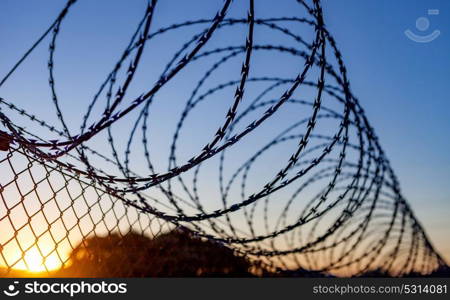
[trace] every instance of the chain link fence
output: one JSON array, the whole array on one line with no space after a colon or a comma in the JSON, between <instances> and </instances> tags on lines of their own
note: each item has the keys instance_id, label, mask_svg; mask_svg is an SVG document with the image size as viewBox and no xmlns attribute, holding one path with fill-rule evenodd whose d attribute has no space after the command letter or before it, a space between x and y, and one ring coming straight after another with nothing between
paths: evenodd
<instances>
[{"instance_id":1,"label":"chain link fence","mask_svg":"<svg viewBox=\"0 0 450 300\"><path fill-rule=\"evenodd\" d=\"M418 276L448 272L447 264L433 246L401 192L398 181L359 101L351 91L344 62L334 39L324 24L320 1L296 1L306 17L257 17L259 2L247 1L245 17L228 15L232 2L225 0L214 17L181 22L154 29L152 21L158 14L158 0L148 2L129 43L91 101L77 105L87 110L76 134L67 118L66 103L58 97L55 54L63 24L76 5L77 0L70 0L47 30L1 80L0 89L40 44L48 41L48 83L56 116L33 114L30 100L25 102L26 110L12 99L0 98L0 118L4 128L0 133L0 268L2 276L82 276L105 277L150 276ZM180 34L188 40L163 64L163 71L152 86L136 97L126 98L142 64L148 49L158 46L158 39L179 31L197 28L194 34ZM176 120L167 110L157 124L175 131L153 129L151 110L163 88L189 95ZM294 75L280 76L281 70L269 65L276 56L286 68L296 66ZM154 141L155 137L168 138L167 158ZM227 30L235 30L229 40L214 38ZM208 101L223 98L229 101L204 108ZM197 63L201 66L192 73L183 73ZM214 119L216 131L204 124ZM165 170L157 165L161 161L168 162ZM241 38L235 43L230 39L236 36Z\"/></svg>"}]
</instances>

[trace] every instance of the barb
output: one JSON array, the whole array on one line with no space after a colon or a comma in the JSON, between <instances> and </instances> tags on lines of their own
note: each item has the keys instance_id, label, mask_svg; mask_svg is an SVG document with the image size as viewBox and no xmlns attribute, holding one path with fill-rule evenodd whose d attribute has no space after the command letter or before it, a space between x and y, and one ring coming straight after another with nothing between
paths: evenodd
<instances>
[{"instance_id":1,"label":"barb","mask_svg":"<svg viewBox=\"0 0 450 300\"><path fill-rule=\"evenodd\" d=\"M0 166L2 175L0 185L0 230L7 227L2 243L1 260L8 273L22 265L29 270L33 269L27 256L34 250L41 259L40 267L51 273L51 259L61 268L72 263L62 252L77 248L73 236L82 243L90 236L119 233L123 238L132 231L155 238L175 227L188 231L194 236L220 244L251 260L254 265L286 274L310 272L348 276L368 274L374 270L394 276L405 276L415 273L428 274L448 266L434 248L401 192L398 181L358 99L352 94L343 58L331 33L326 29L319 0L296 2L305 10L305 17L258 18L258 9L253 0L248 0L247 18L227 17L232 0L225 0L215 17L182 22L155 29L152 21L159 13L156 0L150 1L120 57L86 108L78 134L74 135L65 116L65 102L58 96L55 58L57 39L76 0L67 3L54 22L13 67L0 82L1 88L36 48L50 35L48 66L50 91L59 124L54 124L23 109L12 99L0 99L0 119L5 128L0 133ZM172 132L163 134L170 139L166 172L156 162L161 153L153 138L160 133L151 115L163 88L176 90L180 78L194 84ZM141 62L152 57L147 54L159 37L207 26L193 35L170 57L157 81L139 96L127 98ZM214 101L221 107L226 104L214 130L207 125L208 104ZM283 77L273 67L272 60L289 59L296 68L295 74ZM246 36L220 46L211 41L224 32L236 28ZM189 135L199 151L188 153L186 139ZM202 132L194 132L189 123L205 121ZM189 75L189 66L201 67L200 75ZM297 33L300 27L311 32L310 37ZM241 68L236 72L230 71L235 60ZM104 145L110 146L111 154L105 153ZM89 124L98 111L99 119ZM210 134L205 142L204 131ZM130 130L124 139L123 131ZM48 246L41 245L46 238Z\"/></svg>"}]
</instances>

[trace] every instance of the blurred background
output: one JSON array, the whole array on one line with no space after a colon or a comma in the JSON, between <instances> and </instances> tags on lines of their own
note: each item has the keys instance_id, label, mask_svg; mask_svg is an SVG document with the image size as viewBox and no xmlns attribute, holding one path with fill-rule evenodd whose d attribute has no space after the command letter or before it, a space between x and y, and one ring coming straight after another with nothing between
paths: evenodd
<instances>
[{"instance_id":1,"label":"blurred background","mask_svg":"<svg viewBox=\"0 0 450 300\"><path fill-rule=\"evenodd\" d=\"M358 98L379 138L401 183L403 194L410 204L439 252L450 261L450 242L448 237L450 202L450 105L448 91L450 76L450 38L448 32L450 25L450 2L443 0L401 0L397 1L381 0L324 0L322 4L327 28L334 36L343 55L353 92ZM89 103L98 86L112 68L141 17L145 1L102 0L98 1L79 1L63 24L63 29L57 42L56 67L58 93L65 118L76 133ZM0 37L1 43L0 72L1 78L46 28L65 4L58 0L33 1L19 0L2 0L0 4ZM47 46L41 45L0 90L0 96L54 124L58 124L48 91ZM164 105L155 104L152 122L155 126L152 135L156 151L152 153L158 171L166 169L171 135L175 128L177 118L171 119L166 115L180 115L182 106L176 106L177 101L188 98L189 75L173 83L181 88L163 90L157 98L164 99ZM146 85L154 82L167 61L189 36L198 31L198 27L175 33L153 44L141 67L135 86L131 88L130 94L138 95ZM191 2L170 0L158 3L154 29L171 23L213 16L223 1L196 0ZM180 142L183 146L178 153L181 161L188 159L200 144L196 140L207 140L222 119L221 109L229 104L217 101L198 112L201 117L188 122L190 130ZM295 1L285 0L274 6L263 5L256 0L256 17L304 16L305 12ZM251 64L264 70L271 69L278 75L291 74L299 67L286 59L260 55ZM231 40L244 41L247 31L243 27L222 32L210 43L217 48ZM230 10L230 16L244 18L247 10L247 1L235 1ZM408 29L419 37L440 33L427 43L415 41L405 33ZM237 60L215 78L218 82L229 72L239 70L241 61ZM295 28L308 41L312 41L313 31L307 28ZM279 39L276 35L255 31L256 39ZM245 262L237 259L231 263L242 276ZM140 161L130 163L138 171L146 172ZM96 147L99 152L110 151L107 146L97 142ZM131 128L116 128L116 135L127 134ZM271 168L260 169L261 177L270 173ZM204 197L211 196L213 192L206 187ZM200 133L206 122L210 132ZM202 275L213 271L204 266ZM257 135L250 143L263 141ZM267 127L263 132L271 134L272 127ZM275 159L278 154L274 152L268 159ZM197 75L199 71L194 68L190 74ZM283 112L291 118L296 116L289 112ZM69 256L67 245L63 254ZM8 175L2 174L2 180L7 180ZM19 269L31 269L23 265ZM49 258L47 269L52 265ZM153 74L147 70L158 70ZM86 259L79 253L79 259ZM169 226L164 232L172 230Z\"/></svg>"}]
</instances>

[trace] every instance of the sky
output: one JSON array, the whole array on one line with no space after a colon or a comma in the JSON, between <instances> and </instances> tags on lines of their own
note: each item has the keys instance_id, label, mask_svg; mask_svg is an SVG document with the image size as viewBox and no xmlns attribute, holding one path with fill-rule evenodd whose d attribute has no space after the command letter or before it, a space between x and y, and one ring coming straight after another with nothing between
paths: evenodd
<instances>
[{"instance_id":1,"label":"sky","mask_svg":"<svg viewBox=\"0 0 450 300\"><path fill-rule=\"evenodd\" d=\"M322 4L327 28L334 35L347 67L353 93L357 96L378 136L383 147L400 181L403 194L409 202L438 250L450 261L450 244L448 237L450 202L450 102L448 89L450 82L450 17L450 2L445 0L324 0ZM142 7L146 1L80 1L70 13L71 18L65 19L57 45L56 62L60 62L55 70L61 79L56 83L66 118L76 131L89 102L101 81L111 69L142 15ZM56 0L35 1L15 0L0 0L0 77L2 77L17 59L48 26L63 6L63 2ZM30 57L6 85L0 88L0 96L15 101L19 105L51 122L56 122L47 87L47 40ZM184 1L162 1L157 5L160 13L154 20L156 27L167 25L166 19L176 22L213 16L222 1ZM163 91L162 96L169 105L159 107L156 103L152 121L159 125L152 136L167 148L167 136L173 132L176 120L165 117L173 112L179 115L181 107L171 106L181 97L187 98L189 75L175 82L181 88ZM148 59L143 62L143 69L154 68L159 72L141 74L130 93L139 94L141 87L155 79L174 50L166 51L181 46L187 37L181 35L170 36L166 39L158 40L152 47ZM256 16L274 16L293 15L300 11L294 1L280 1L275 8L261 5L262 0L256 0ZM270 69L278 74L287 74L298 66L285 60L261 56L257 58L264 61L260 68ZM243 40L246 34L245 30L230 30L211 42L218 48L229 40ZM417 35L426 36L439 29L437 38L427 43L417 43L404 35L407 29ZM180 156L186 158L196 149L195 136L189 135L183 140L184 152ZM214 104L204 109L212 112L205 117L214 130L218 126L214 121L223 104ZM245 18L245 1L234 1L231 14ZM189 123L190 131L198 133L204 125L203 121ZM165 150L154 154L157 160L167 161ZM279 37L256 32L256 38L274 39ZM185 31L186 36L199 31L197 27ZM300 28L308 40L313 32ZM240 68L238 60L229 68ZM429 15L430 8L435 12Z\"/></svg>"},{"instance_id":2,"label":"sky","mask_svg":"<svg viewBox=\"0 0 450 300\"><path fill-rule=\"evenodd\" d=\"M450 209L450 107L448 91L450 80L450 20L448 16L450 5L449 1L368 1L343 1L324 1L325 18L337 41L346 61L353 91L359 98L371 123L376 131L402 186L402 192L409 201L435 243L442 245L440 249L446 257L450 259L450 245L447 238L450 221L447 216ZM411 41L404 35L404 31L409 29L417 34L425 35L440 29L441 35L432 42L423 44ZM416 29L416 20L421 17L427 17L431 23L429 29L423 33ZM429 9L439 9L439 15L427 15Z\"/></svg>"}]
</instances>

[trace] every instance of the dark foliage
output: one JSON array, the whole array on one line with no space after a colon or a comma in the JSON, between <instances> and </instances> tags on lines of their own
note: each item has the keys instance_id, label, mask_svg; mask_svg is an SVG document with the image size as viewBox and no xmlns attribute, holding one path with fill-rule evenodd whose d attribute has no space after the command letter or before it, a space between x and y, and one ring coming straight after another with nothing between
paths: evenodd
<instances>
[{"instance_id":1,"label":"dark foliage","mask_svg":"<svg viewBox=\"0 0 450 300\"><path fill-rule=\"evenodd\" d=\"M95 237L87 239L75 248L71 255L69 266L51 275L66 277L194 277L198 276L209 277L245 277L252 276L249 271L250 265L246 259L235 255L232 250L218 244L193 237L188 233L175 230L152 239L135 233L130 233L122 237L117 234L113 234L105 237Z\"/></svg>"}]
</instances>

